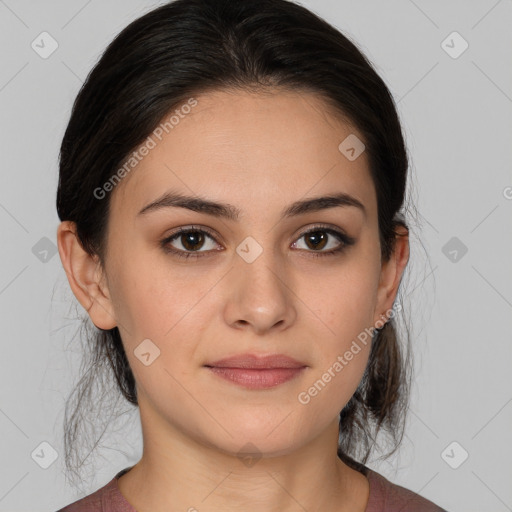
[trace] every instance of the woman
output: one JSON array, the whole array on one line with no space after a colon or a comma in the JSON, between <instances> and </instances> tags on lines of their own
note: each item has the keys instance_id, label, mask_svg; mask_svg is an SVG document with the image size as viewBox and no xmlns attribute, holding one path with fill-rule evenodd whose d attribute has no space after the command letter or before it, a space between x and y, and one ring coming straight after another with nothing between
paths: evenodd
<instances>
[{"instance_id":1,"label":"woman","mask_svg":"<svg viewBox=\"0 0 512 512\"><path fill-rule=\"evenodd\" d=\"M88 77L75 102L61 148L57 209L61 221L57 235L60 256L73 292L96 327L95 357L108 359L123 397L140 409L144 453L138 463L122 470L100 490L60 510L67 512L91 510L115 511L222 510L278 511L319 510L362 512L443 510L430 501L392 483L365 465L379 431L388 432L398 447L407 405L408 367L392 320L400 306L394 302L409 255L408 227L401 211L404 203L408 161L399 121L389 90L359 50L337 30L301 6L285 0L175 0L134 21L114 39Z\"/></svg>"}]
</instances>

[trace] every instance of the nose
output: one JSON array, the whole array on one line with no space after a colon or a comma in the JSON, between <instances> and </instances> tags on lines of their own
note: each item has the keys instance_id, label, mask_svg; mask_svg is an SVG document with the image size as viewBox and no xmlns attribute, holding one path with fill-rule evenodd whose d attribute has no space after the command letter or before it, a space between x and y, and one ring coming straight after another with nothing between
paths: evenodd
<instances>
[{"instance_id":1,"label":"nose","mask_svg":"<svg viewBox=\"0 0 512 512\"><path fill-rule=\"evenodd\" d=\"M227 299L225 309L225 322L233 328L244 330L251 330L256 334L261 335L269 331L281 331L291 327L296 317L295 296L292 289L292 284L286 268L286 263L273 256L272 251L263 251L254 261L249 262L237 255L227 283L228 288Z\"/></svg>"}]
</instances>

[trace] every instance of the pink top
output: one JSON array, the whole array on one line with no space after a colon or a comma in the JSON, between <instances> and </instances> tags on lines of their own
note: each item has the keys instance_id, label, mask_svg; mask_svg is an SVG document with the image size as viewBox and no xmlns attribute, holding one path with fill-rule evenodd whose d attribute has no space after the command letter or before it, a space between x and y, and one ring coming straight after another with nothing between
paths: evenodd
<instances>
[{"instance_id":1,"label":"pink top","mask_svg":"<svg viewBox=\"0 0 512 512\"><path fill-rule=\"evenodd\" d=\"M394 484L378 473L364 466L364 472L369 482L369 500L365 512L447 512L430 501L403 487ZM118 472L110 482L93 493L68 505L56 512L137 512L121 493L117 484L117 479L132 468L128 467Z\"/></svg>"}]
</instances>

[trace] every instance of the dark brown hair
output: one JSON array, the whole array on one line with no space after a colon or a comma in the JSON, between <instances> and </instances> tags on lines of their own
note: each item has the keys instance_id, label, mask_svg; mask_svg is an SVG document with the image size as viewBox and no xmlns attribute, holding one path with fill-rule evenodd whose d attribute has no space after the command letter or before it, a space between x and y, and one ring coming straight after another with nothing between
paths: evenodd
<instances>
[{"instance_id":1,"label":"dark brown hair","mask_svg":"<svg viewBox=\"0 0 512 512\"><path fill-rule=\"evenodd\" d=\"M76 98L60 150L60 171L56 203L59 219L75 222L79 241L90 255L97 254L104 264L106 227L109 219L109 195L101 200L93 193L110 178L135 148L145 140L171 110L194 95L212 90L233 89L253 89L264 91L269 87L314 93L323 99L327 107L357 128L363 137L377 196L379 234L383 261L389 260L400 225L408 229L403 212L408 168L408 159L398 115L390 92L369 61L355 45L337 29L307 9L288 0L176 0L155 9L131 23L112 41L90 73ZM368 365L357 390L340 414L339 457L357 469L367 461L380 431L387 432L392 442L390 456L402 441L410 385L408 335L401 341L397 335L395 318L391 318L373 337ZM87 418L86 409L91 410L91 387L104 385L98 374L108 367L118 389L129 403L137 405L135 380L127 360L118 328L101 330L94 327L85 335L90 344L88 361L82 376L66 404L65 433L65 457L68 470L75 471L84 461L72 464Z\"/></svg>"}]
</instances>

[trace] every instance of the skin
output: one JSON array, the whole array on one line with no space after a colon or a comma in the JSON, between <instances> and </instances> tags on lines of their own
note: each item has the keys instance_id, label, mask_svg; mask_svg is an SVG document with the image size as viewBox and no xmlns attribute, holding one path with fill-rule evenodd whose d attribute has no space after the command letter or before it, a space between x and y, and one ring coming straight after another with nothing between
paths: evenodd
<instances>
[{"instance_id":1,"label":"skin","mask_svg":"<svg viewBox=\"0 0 512 512\"><path fill-rule=\"evenodd\" d=\"M338 415L358 386L369 357L369 343L306 405L297 400L298 393L308 390L366 328L370 328L392 307L409 254L407 231L402 231L389 262L381 262L377 217L377 199L365 152L351 162L337 148L351 132L363 139L357 130L332 114L322 100L312 94L275 90L272 94L222 90L195 96L199 104L113 189L104 268L79 246L72 222L62 222L57 233L59 252L73 292L96 326L108 330L118 325L137 386L144 446L142 459L119 480L119 490L137 510L232 511L244 507L254 512L301 511L365 511L370 488L365 476L347 466L337 457ZM223 380L203 366L210 361L248 352L260 355L284 353L309 366L295 378L268 390L249 390ZM137 216L141 209L169 189L232 205L242 211L238 222L180 208L165 208ZM165 252L158 242L179 228L194 225L211 229L215 239L206 235L198 258L182 259ZM345 191L363 203L367 214L352 206L330 208L281 220L280 211L295 201ZM345 232L357 242L338 255L314 256L337 246L341 243L330 234L327 246L307 245L304 233L319 223ZM147 367L133 353L143 339L151 339L161 352ZM235 251L246 237L253 237L264 251L250 264ZM244 464L239 453L250 441L261 457L253 464ZM184 252L186 240L179 237L168 245Z\"/></svg>"}]
</instances>

